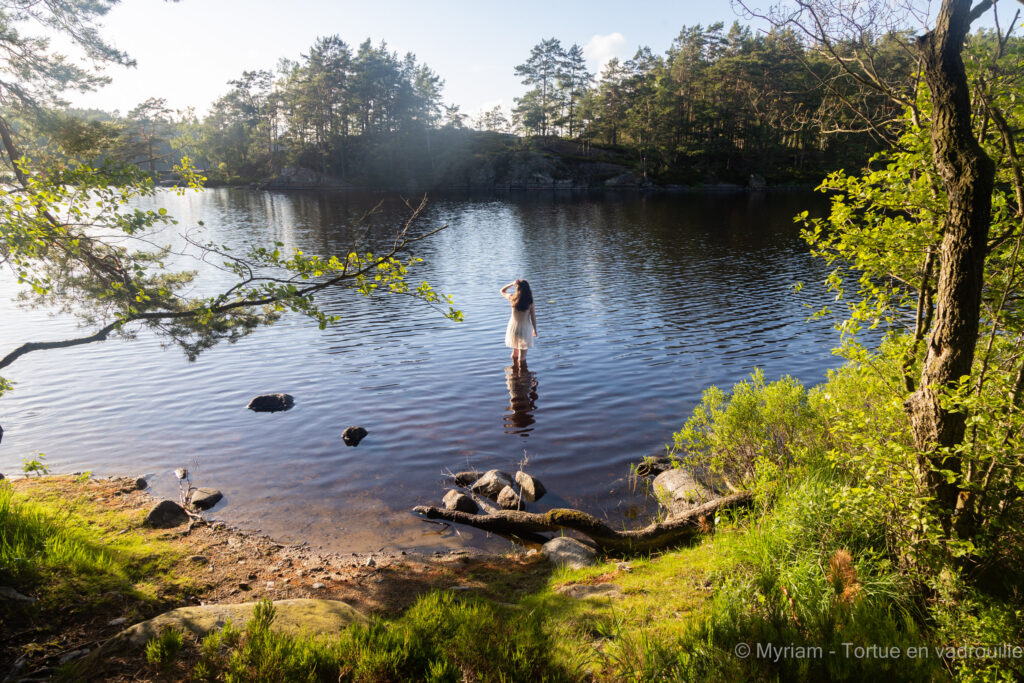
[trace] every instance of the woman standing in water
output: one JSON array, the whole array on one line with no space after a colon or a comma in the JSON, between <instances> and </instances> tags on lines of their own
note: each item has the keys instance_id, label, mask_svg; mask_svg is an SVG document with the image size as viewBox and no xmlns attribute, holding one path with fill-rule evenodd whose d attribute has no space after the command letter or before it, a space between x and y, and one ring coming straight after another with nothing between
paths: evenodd
<instances>
[{"instance_id":1,"label":"woman standing in water","mask_svg":"<svg viewBox=\"0 0 1024 683\"><path fill-rule=\"evenodd\" d=\"M512 349L511 358L515 364L525 364L526 351L533 347L533 337L537 337L535 312L533 297L529 283L523 279L518 279L499 290L501 294L510 301L512 309L506 333L505 344ZM509 289L515 288L515 292L509 295Z\"/></svg>"}]
</instances>

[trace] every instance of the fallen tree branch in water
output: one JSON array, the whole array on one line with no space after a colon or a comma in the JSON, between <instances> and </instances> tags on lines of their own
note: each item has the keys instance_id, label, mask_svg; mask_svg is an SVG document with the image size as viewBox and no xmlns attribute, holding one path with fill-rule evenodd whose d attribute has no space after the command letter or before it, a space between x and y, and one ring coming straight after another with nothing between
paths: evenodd
<instances>
[{"instance_id":1,"label":"fallen tree branch in water","mask_svg":"<svg viewBox=\"0 0 1024 683\"><path fill-rule=\"evenodd\" d=\"M500 510L481 515L462 512L431 506L416 506L413 511L428 519L441 519L449 522L467 525L489 532L506 535L522 535L564 530L576 531L588 537L601 551L634 552L651 551L689 539L712 528L714 515L721 510L751 505L754 494L745 491L711 501L684 513L639 529L618 531L589 513L573 509L553 509L545 513L534 513L512 510Z\"/></svg>"}]
</instances>

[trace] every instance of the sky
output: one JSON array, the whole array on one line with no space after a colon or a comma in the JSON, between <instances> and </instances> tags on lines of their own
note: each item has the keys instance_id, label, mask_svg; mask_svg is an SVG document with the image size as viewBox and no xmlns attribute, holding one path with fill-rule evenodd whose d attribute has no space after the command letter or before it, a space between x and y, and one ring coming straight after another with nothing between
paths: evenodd
<instances>
[{"instance_id":1,"label":"sky","mask_svg":"<svg viewBox=\"0 0 1024 683\"><path fill-rule=\"evenodd\" d=\"M98 92L70 97L73 105L125 112L149 97L165 97L173 110L193 106L201 115L210 103L229 90L228 81L237 78L244 70L273 69L281 58L298 59L318 37L336 34L354 48L368 37L376 44L382 40L401 55L411 52L446 80L442 98L471 116L500 104L507 112L525 89L512 70L527 59L532 47L543 39L555 37L566 47L576 43L583 47L593 72L611 57L630 58L641 45L663 54L683 26L723 21L727 27L737 18L727 0L635 0L631 2L604 0L522 0L512 3L445 0L339 0L232 0L124 0L103 19L102 35L137 61L136 69L108 68L113 82Z\"/></svg>"}]
</instances>

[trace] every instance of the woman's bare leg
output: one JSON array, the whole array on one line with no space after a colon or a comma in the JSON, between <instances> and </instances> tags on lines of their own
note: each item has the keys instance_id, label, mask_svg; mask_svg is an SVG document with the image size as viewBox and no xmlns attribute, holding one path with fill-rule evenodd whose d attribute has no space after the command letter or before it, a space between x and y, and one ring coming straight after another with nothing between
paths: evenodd
<instances>
[{"instance_id":1,"label":"woman's bare leg","mask_svg":"<svg viewBox=\"0 0 1024 683\"><path fill-rule=\"evenodd\" d=\"M519 357L517 362L521 364L525 364L526 360L526 356L527 350L523 349L519 351Z\"/></svg>"}]
</instances>

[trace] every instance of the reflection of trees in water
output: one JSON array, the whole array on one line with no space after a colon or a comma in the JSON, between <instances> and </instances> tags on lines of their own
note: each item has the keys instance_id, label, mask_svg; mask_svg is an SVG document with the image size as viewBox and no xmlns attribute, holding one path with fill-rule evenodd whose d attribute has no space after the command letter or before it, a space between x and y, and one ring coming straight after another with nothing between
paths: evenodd
<instances>
[{"instance_id":1,"label":"reflection of trees in water","mask_svg":"<svg viewBox=\"0 0 1024 683\"><path fill-rule=\"evenodd\" d=\"M538 396L538 383L535 372L529 371L525 365L520 367L512 366L505 367L506 381L509 392L511 414L506 413L504 417L505 433L521 433L525 436L530 431L529 427L535 422L534 413Z\"/></svg>"}]
</instances>

